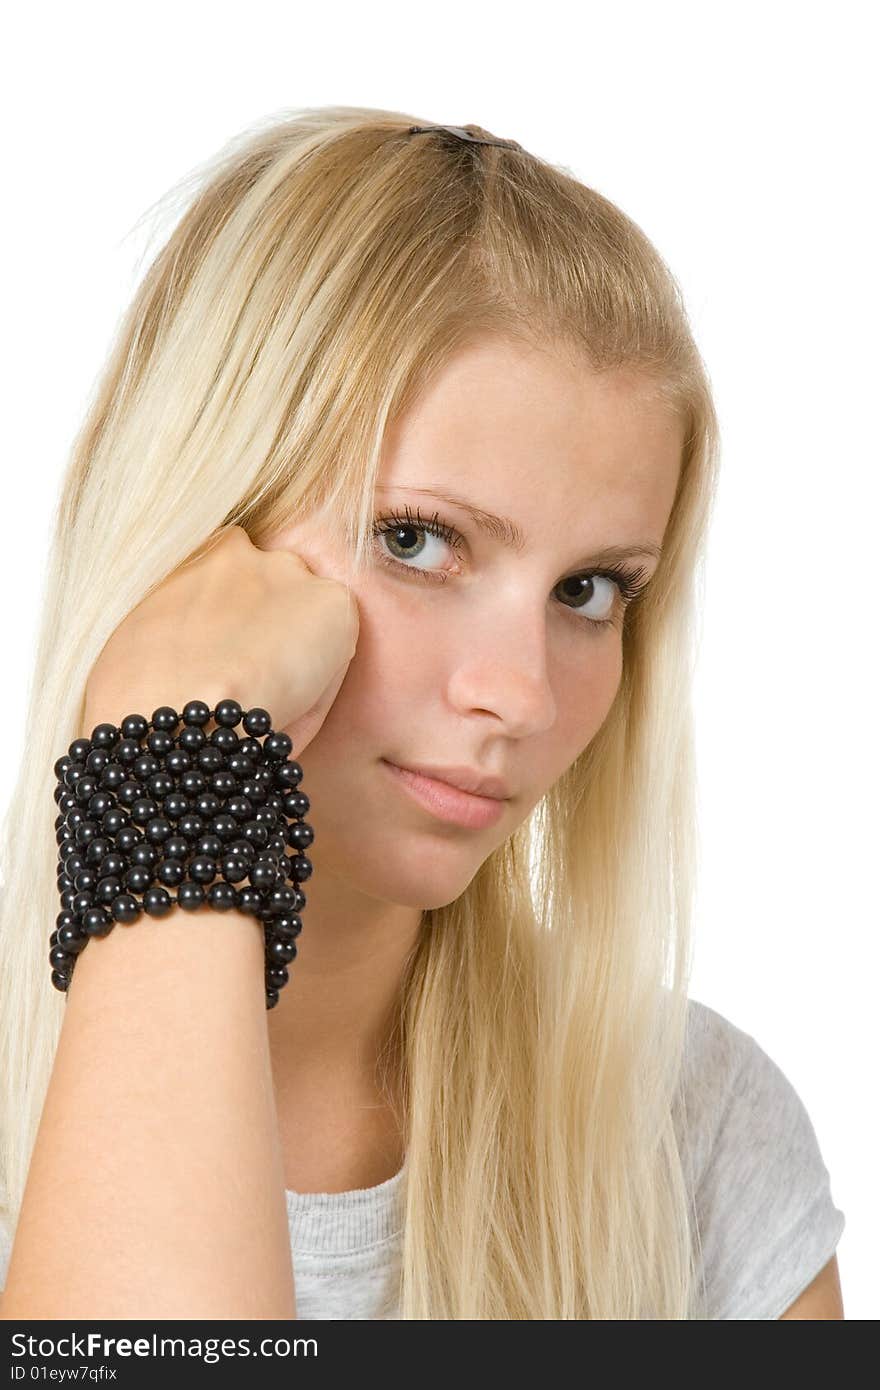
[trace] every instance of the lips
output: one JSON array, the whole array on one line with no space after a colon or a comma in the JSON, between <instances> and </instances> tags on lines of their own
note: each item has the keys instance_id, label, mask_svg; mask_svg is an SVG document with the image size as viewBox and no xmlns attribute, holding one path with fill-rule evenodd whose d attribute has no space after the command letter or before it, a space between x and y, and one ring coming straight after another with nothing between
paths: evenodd
<instances>
[{"instance_id":1,"label":"lips","mask_svg":"<svg viewBox=\"0 0 880 1390\"><path fill-rule=\"evenodd\" d=\"M508 801L461 790L450 783L400 766L382 758L382 763L407 798L413 801L437 820L473 830L485 829L495 824L505 815Z\"/></svg>"},{"instance_id":2,"label":"lips","mask_svg":"<svg viewBox=\"0 0 880 1390\"><path fill-rule=\"evenodd\" d=\"M395 765L407 771L439 781L465 792L501 801L510 799L511 793L509 786L504 779L464 766L441 766L417 763L399 763L395 761Z\"/></svg>"}]
</instances>

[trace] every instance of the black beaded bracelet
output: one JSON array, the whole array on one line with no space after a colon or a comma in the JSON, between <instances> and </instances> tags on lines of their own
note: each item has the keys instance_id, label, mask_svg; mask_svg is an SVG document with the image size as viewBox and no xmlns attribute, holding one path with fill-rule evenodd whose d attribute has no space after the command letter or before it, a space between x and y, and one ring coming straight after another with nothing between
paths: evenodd
<instances>
[{"instance_id":1,"label":"black beaded bracelet","mask_svg":"<svg viewBox=\"0 0 880 1390\"><path fill-rule=\"evenodd\" d=\"M288 757L293 748L288 734L273 731L269 712L257 706L244 713L239 702L227 698L212 709L200 699L188 702L180 715L170 706L157 707L150 721L138 713L127 716L120 725L97 724L90 738L77 738L55 763L60 910L50 941L51 982L60 992L68 989L78 956L91 937L106 936L117 922L132 923L144 912L159 919L176 905L191 911L205 904L219 911L238 909L264 923L266 1009L275 1007L295 956L306 897L299 885L310 877L313 865L304 852L314 839L313 827L303 820L311 805L306 794L298 789L304 770ZM203 728L213 718L218 726L208 735ZM240 739L234 728L242 722L246 735Z\"/></svg>"}]
</instances>

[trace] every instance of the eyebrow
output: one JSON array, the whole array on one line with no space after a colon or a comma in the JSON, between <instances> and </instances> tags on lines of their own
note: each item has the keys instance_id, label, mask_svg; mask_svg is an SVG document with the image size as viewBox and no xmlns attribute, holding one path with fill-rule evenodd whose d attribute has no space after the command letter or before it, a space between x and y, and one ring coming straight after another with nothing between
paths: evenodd
<instances>
[{"instance_id":1,"label":"eyebrow","mask_svg":"<svg viewBox=\"0 0 880 1390\"><path fill-rule=\"evenodd\" d=\"M512 520L495 514L477 506L466 498L434 488L417 488L399 484L393 489L389 486L377 484L377 490L383 491L400 489L432 497L457 507L468 513L479 529L506 548L520 553L526 546L526 538L521 528ZM627 545L616 545L605 547L580 561L584 565L601 565L641 556L661 557L661 548L652 542L642 541Z\"/></svg>"}]
</instances>

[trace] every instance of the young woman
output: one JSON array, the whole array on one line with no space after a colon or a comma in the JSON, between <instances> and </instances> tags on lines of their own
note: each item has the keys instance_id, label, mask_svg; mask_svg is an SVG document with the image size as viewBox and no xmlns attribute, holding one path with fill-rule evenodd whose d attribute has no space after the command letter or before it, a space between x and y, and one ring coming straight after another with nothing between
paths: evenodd
<instances>
[{"instance_id":1,"label":"young woman","mask_svg":"<svg viewBox=\"0 0 880 1390\"><path fill-rule=\"evenodd\" d=\"M720 451L710 388L674 278L642 231L614 205L565 171L480 128L426 127L400 112L338 107L307 110L246 132L199 173L183 214L138 289L73 452L57 517L24 756L6 828L2 939L2 1171L5 1230L3 1317L586 1319L842 1317L834 1252L843 1227L810 1119L790 1083L750 1035L688 995L696 837L691 702L701 568ZM301 936L286 985L268 999L261 934L243 910L146 915L86 944L66 992L52 986L47 939L60 914L53 767L75 739L132 713L228 698L267 709L301 755L313 837Z\"/></svg>"}]
</instances>

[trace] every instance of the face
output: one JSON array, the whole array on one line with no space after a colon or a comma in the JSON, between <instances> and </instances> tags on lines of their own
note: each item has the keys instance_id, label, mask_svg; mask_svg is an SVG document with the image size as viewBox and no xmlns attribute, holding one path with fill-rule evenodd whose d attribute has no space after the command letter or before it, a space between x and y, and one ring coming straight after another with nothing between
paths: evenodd
<instances>
[{"instance_id":1,"label":"face","mask_svg":"<svg viewBox=\"0 0 880 1390\"><path fill-rule=\"evenodd\" d=\"M377 901L426 909L446 904L462 893L488 855L507 838L596 735L612 705L621 677L625 599L653 576L673 502L681 457L681 426L633 374L597 374L565 357L492 339L466 348L437 375L418 404L386 434L375 504L374 562L352 587L359 605L359 644L335 703L303 756L315 840L309 852L319 882L328 873ZM264 549L288 548L302 554L316 573L346 581L339 526L317 514L264 541ZM506 799L466 798L446 816L432 789L392 770L396 767L466 768L507 783ZM639 552L610 564L599 555L613 546Z\"/></svg>"}]
</instances>

